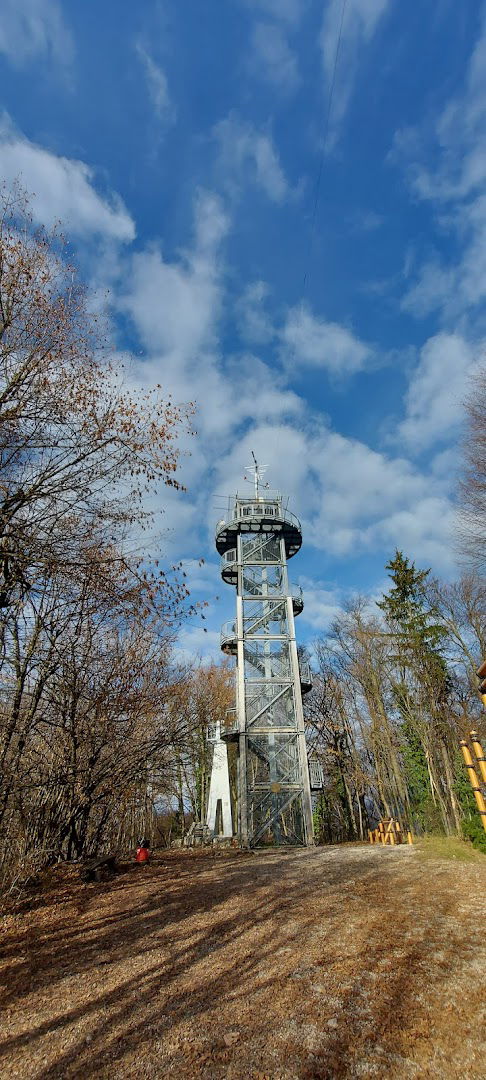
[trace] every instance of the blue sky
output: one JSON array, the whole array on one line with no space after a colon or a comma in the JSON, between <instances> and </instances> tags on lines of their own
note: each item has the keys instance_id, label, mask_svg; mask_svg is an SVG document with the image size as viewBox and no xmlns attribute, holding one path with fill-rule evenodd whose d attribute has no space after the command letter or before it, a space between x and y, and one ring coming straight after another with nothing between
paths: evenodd
<instances>
[{"instance_id":1,"label":"blue sky","mask_svg":"<svg viewBox=\"0 0 486 1080\"><path fill-rule=\"evenodd\" d=\"M108 294L114 339L121 357L130 350L129 380L142 387L158 382L179 401L196 400L198 435L182 465L187 495L162 494L156 529L167 556L183 556L195 598L209 600L207 635L195 624L182 632L186 652L217 648L219 624L233 613L234 593L221 583L212 539L218 496L244 488L242 474L253 448L304 523L304 547L292 566L292 577L304 586L307 604L297 626L302 640L324 632L347 597L358 591L376 595L386 578L384 566L397 545L420 564L447 578L458 573L454 533L454 496L460 459L462 405L472 371L484 355L486 269L486 4L418 0L281 0L116 0L73 2L53 0L3 0L0 33L1 87L0 174L9 181L18 176L34 195L34 214L45 223L62 218L84 275L101 298Z\"/></svg>"}]
</instances>

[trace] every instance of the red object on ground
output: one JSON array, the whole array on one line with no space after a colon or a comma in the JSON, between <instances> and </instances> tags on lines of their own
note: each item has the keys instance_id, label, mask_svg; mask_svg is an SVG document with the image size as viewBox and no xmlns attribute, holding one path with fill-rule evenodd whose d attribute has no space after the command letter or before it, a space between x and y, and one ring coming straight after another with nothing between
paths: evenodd
<instances>
[{"instance_id":1,"label":"red object on ground","mask_svg":"<svg viewBox=\"0 0 486 1080\"><path fill-rule=\"evenodd\" d=\"M138 847L136 853L136 863L146 863L149 861L150 855L149 849L145 847Z\"/></svg>"}]
</instances>

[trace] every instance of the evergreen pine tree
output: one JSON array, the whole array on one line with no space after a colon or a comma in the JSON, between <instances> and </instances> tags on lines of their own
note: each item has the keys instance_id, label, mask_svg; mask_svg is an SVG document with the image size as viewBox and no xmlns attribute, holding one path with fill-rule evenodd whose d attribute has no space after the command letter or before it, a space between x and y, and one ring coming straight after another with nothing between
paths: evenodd
<instances>
[{"instance_id":1,"label":"evergreen pine tree","mask_svg":"<svg viewBox=\"0 0 486 1080\"><path fill-rule=\"evenodd\" d=\"M396 651L389 656L396 671L392 681L393 696L400 718L400 742L410 799L416 823L427 830L443 826L449 831L449 812L443 779L443 765L434 751L442 741L446 745L446 721L447 705L452 684L446 661L441 650L447 634L427 600L426 584L430 569L419 570L401 551L397 550L387 566L393 586L378 604L384 614L391 631Z\"/></svg>"}]
</instances>

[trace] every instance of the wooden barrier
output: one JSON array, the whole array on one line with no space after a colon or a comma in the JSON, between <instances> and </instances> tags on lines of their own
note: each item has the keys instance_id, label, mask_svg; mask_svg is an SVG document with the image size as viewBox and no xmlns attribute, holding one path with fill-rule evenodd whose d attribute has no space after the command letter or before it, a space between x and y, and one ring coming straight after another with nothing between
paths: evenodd
<instances>
[{"instance_id":1,"label":"wooden barrier","mask_svg":"<svg viewBox=\"0 0 486 1080\"><path fill-rule=\"evenodd\" d=\"M380 843L383 845L395 846L403 843L413 844L413 837L411 832L407 831L406 836L406 840L399 821L395 819L383 819L374 830L368 830L369 843Z\"/></svg>"},{"instance_id":2,"label":"wooden barrier","mask_svg":"<svg viewBox=\"0 0 486 1080\"><path fill-rule=\"evenodd\" d=\"M471 753L466 740L464 738L460 743L465 765L468 771L469 778L476 802L477 807L484 830L486 831L486 802L481 789L481 784L475 769ZM486 776L486 766L482 749L478 734L475 731L470 733L474 751L482 776Z\"/></svg>"}]
</instances>

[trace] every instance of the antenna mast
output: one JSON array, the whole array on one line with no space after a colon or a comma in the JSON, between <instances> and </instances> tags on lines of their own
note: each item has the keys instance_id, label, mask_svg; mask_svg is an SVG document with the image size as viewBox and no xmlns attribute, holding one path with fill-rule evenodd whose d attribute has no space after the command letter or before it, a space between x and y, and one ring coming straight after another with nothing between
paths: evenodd
<instances>
[{"instance_id":1,"label":"antenna mast","mask_svg":"<svg viewBox=\"0 0 486 1080\"><path fill-rule=\"evenodd\" d=\"M253 465L248 467L247 468L249 472L253 473L253 478L255 493L255 499L258 500L261 498L260 493L260 489L265 489L269 487L268 482L263 483L263 473L268 469L268 465L259 465L256 458L255 453L251 450L251 454L253 461ZM245 476L245 480L249 478Z\"/></svg>"}]
</instances>

